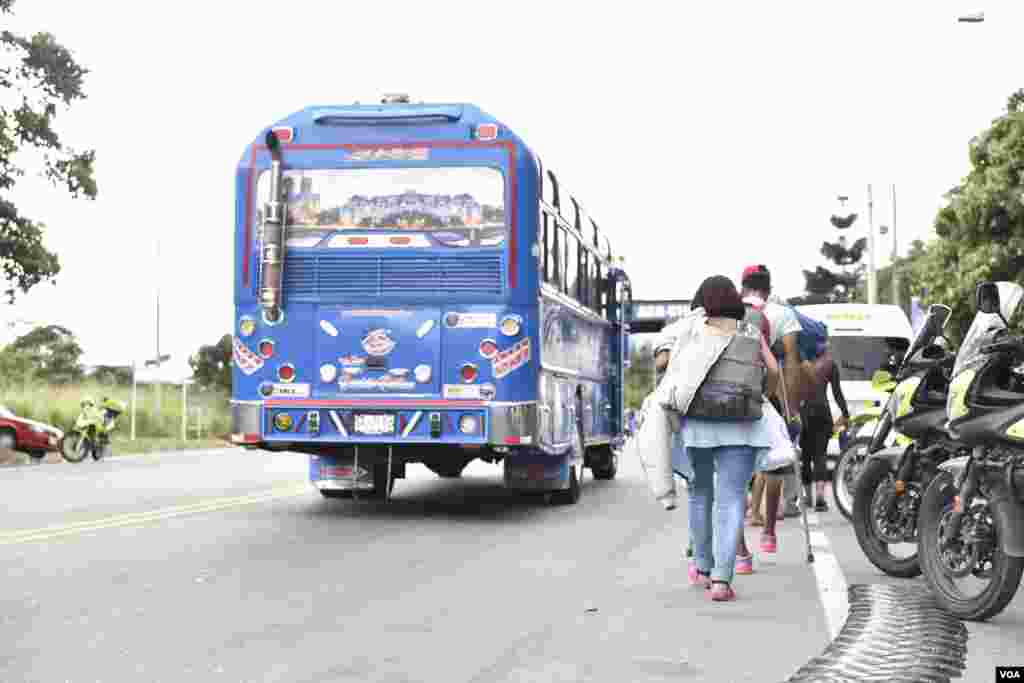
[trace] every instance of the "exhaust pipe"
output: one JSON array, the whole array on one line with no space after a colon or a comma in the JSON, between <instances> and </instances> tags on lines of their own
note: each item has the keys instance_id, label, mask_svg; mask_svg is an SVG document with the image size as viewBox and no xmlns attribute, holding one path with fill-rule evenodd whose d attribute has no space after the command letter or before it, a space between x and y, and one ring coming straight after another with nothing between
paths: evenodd
<instances>
[{"instance_id":1,"label":"exhaust pipe","mask_svg":"<svg viewBox=\"0 0 1024 683\"><path fill-rule=\"evenodd\" d=\"M282 302L284 239L285 234L284 213L284 203L281 196L282 182L282 163L280 142L273 131L267 131L265 140L272 157L269 200L264 206L261 242L261 260L259 300L268 321L275 322L280 319Z\"/></svg>"}]
</instances>

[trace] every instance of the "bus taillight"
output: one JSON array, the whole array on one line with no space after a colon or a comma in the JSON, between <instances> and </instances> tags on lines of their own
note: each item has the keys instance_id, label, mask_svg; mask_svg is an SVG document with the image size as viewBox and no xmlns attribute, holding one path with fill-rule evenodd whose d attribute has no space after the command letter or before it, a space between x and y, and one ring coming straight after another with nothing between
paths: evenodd
<instances>
[{"instance_id":1,"label":"bus taillight","mask_svg":"<svg viewBox=\"0 0 1024 683\"><path fill-rule=\"evenodd\" d=\"M476 129L476 138L481 141L492 141L496 139L498 135L498 126L493 123L487 123L483 124L479 124Z\"/></svg>"},{"instance_id":2,"label":"bus taillight","mask_svg":"<svg viewBox=\"0 0 1024 683\"><path fill-rule=\"evenodd\" d=\"M478 370L477 366L471 363L462 364L460 371L460 375L464 382L470 383L476 380L478 376Z\"/></svg>"},{"instance_id":3,"label":"bus taillight","mask_svg":"<svg viewBox=\"0 0 1024 683\"><path fill-rule=\"evenodd\" d=\"M490 339L484 339L479 346L479 352L482 357L486 359L492 359L496 355L498 350L495 341Z\"/></svg>"},{"instance_id":4,"label":"bus taillight","mask_svg":"<svg viewBox=\"0 0 1024 683\"><path fill-rule=\"evenodd\" d=\"M261 341L258 348L259 354L262 358L267 359L272 358L274 351L274 341L267 339Z\"/></svg>"},{"instance_id":5,"label":"bus taillight","mask_svg":"<svg viewBox=\"0 0 1024 683\"><path fill-rule=\"evenodd\" d=\"M411 243L411 238L404 236L394 236L389 238L389 243L395 245L407 245Z\"/></svg>"},{"instance_id":6,"label":"bus taillight","mask_svg":"<svg viewBox=\"0 0 1024 683\"><path fill-rule=\"evenodd\" d=\"M284 364L278 368L278 377L283 382L291 382L295 377L295 368L290 364Z\"/></svg>"},{"instance_id":7,"label":"bus taillight","mask_svg":"<svg viewBox=\"0 0 1024 683\"><path fill-rule=\"evenodd\" d=\"M277 127L272 130L274 135L281 143L288 144L292 143L294 139L294 129L290 127Z\"/></svg>"},{"instance_id":8,"label":"bus taillight","mask_svg":"<svg viewBox=\"0 0 1024 683\"><path fill-rule=\"evenodd\" d=\"M365 237L349 237L347 240L348 244L353 245L358 245L363 246L369 244L369 238Z\"/></svg>"}]
</instances>

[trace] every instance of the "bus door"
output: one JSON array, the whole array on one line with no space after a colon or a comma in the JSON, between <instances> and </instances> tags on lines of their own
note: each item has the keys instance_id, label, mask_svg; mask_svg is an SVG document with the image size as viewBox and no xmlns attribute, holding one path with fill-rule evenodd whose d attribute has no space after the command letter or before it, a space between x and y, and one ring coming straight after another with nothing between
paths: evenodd
<instances>
[{"instance_id":1,"label":"bus door","mask_svg":"<svg viewBox=\"0 0 1024 683\"><path fill-rule=\"evenodd\" d=\"M625 373L630 361L629 337L630 331L631 285L627 275L621 270L614 269L610 272L607 307L607 316L613 327L609 385L610 426L613 437L624 434L625 402Z\"/></svg>"}]
</instances>

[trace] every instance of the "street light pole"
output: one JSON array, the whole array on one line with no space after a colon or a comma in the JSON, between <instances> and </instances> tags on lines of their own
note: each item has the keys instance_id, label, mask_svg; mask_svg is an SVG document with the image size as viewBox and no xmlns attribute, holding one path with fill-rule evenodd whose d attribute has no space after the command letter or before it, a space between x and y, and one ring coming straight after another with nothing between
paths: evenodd
<instances>
[{"instance_id":1,"label":"street light pole","mask_svg":"<svg viewBox=\"0 0 1024 683\"><path fill-rule=\"evenodd\" d=\"M158 419L161 414L161 393L162 395L160 380L161 355L160 348L160 279L161 275L160 270L160 244L159 237L157 237L156 244L156 268L154 269L156 274L156 354L155 358L156 364L156 412Z\"/></svg>"},{"instance_id":2,"label":"street light pole","mask_svg":"<svg viewBox=\"0 0 1024 683\"><path fill-rule=\"evenodd\" d=\"M893 305L901 306L899 276L897 270L897 263L898 255L896 225L896 193L894 182L891 186L891 202L890 200L891 214L892 246L891 263L890 269L891 273L892 299Z\"/></svg>"},{"instance_id":3,"label":"street light pole","mask_svg":"<svg viewBox=\"0 0 1024 683\"><path fill-rule=\"evenodd\" d=\"M867 186L868 231L868 237L869 241L868 248L869 255L868 264L868 304L877 304L877 291L876 256L876 241L875 230L873 220L873 205L872 186L869 182Z\"/></svg>"}]
</instances>

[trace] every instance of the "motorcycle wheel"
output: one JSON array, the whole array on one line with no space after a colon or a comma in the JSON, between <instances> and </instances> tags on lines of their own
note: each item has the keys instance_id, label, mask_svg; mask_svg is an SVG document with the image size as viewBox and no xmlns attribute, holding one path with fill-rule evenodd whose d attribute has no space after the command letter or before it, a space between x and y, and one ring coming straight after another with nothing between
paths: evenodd
<instances>
[{"instance_id":1,"label":"motorcycle wheel","mask_svg":"<svg viewBox=\"0 0 1024 683\"><path fill-rule=\"evenodd\" d=\"M93 451L93 458L97 461L104 459L112 454L112 446L109 442L104 444L96 446Z\"/></svg>"},{"instance_id":2,"label":"motorcycle wheel","mask_svg":"<svg viewBox=\"0 0 1024 683\"><path fill-rule=\"evenodd\" d=\"M919 554L924 577L939 606L960 619L972 621L984 621L1002 612L1013 598L1020 584L1024 565L1024 558L1009 557L1002 550L1000 539L1005 532L1000 526L999 518L993 518L994 541L995 545L991 553L991 567L985 574L991 578L988 584L979 594L967 596L956 586L951 570L947 567L940 550L944 526L952 509L957 492L952 474L941 471L931 482L925 491L919 513Z\"/></svg>"},{"instance_id":3,"label":"motorcycle wheel","mask_svg":"<svg viewBox=\"0 0 1024 683\"><path fill-rule=\"evenodd\" d=\"M867 437L859 437L851 441L840 456L836 465L833 470L833 496L836 507L847 520L853 521L853 508L855 500L856 482L864 462L871 439Z\"/></svg>"},{"instance_id":4,"label":"motorcycle wheel","mask_svg":"<svg viewBox=\"0 0 1024 683\"><path fill-rule=\"evenodd\" d=\"M900 578L913 578L921 574L918 552L902 558L889 553L889 543L880 537L875 521L875 507L876 493L884 486L891 486L894 478L888 461L877 459L869 459L863 467L857 479L856 489L853 504L853 524L858 543L868 560L886 574Z\"/></svg>"},{"instance_id":5,"label":"motorcycle wheel","mask_svg":"<svg viewBox=\"0 0 1024 683\"><path fill-rule=\"evenodd\" d=\"M82 435L77 433L68 433L63 439L61 443L61 455L67 461L73 463L79 463L89 455L92 450L89 440Z\"/></svg>"}]
</instances>

